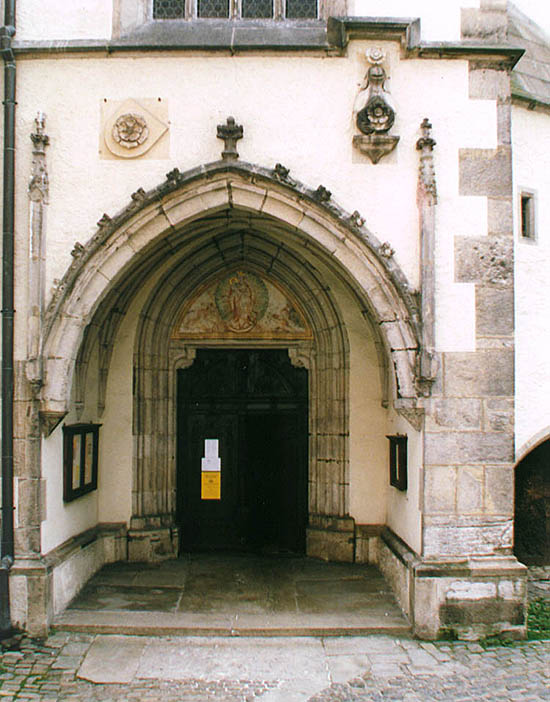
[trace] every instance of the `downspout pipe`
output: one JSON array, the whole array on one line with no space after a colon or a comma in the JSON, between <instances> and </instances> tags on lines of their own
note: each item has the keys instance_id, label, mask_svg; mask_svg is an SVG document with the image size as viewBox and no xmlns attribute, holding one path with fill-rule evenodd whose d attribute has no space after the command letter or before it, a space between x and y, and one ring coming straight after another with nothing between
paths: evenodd
<instances>
[{"instance_id":1,"label":"downspout pipe","mask_svg":"<svg viewBox=\"0 0 550 702\"><path fill-rule=\"evenodd\" d=\"M14 559L13 429L14 389L14 232L15 144L16 66L12 43L15 30L16 0L5 0L4 26L0 28L0 49L4 63L4 134L3 157L3 223L2 276L2 355L1 364L2 398L1 426L2 454L2 511L0 565L0 638L5 638L12 633L9 593L9 572Z\"/></svg>"}]
</instances>

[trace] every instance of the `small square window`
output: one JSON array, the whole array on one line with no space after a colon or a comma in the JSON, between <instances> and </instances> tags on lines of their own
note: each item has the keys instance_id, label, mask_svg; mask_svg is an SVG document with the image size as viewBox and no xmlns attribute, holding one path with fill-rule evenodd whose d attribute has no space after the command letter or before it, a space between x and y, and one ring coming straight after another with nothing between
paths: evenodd
<instances>
[{"instance_id":1,"label":"small square window","mask_svg":"<svg viewBox=\"0 0 550 702\"><path fill-rule=\"evenodd\" d=\"M406 491L408 486L408 470L407 463L408 459L407 452L407 435L396 434L398 435L388 435L389 445L389 459L390 485L402 491Z\"/></svg>"},{"instance_id":2,"label":"small square window","mask_svg":"<svg viewBox=\"0 0 550 702\"><path fill-rule=\"evenodd\" d=\"M522 192L520 198L520 235L522 239L534 241L536 237L535 224L535 197L533 193L527 192Z\"/></svg>"}]
</instances>

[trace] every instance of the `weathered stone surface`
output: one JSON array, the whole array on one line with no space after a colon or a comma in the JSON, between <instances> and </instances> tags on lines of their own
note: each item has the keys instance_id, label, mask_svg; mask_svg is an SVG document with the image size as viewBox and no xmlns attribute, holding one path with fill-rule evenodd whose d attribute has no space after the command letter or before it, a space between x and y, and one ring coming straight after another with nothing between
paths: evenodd
<instances>
[{"instance_id":1,"label":"weathered stone surface","mask_svg":"<svg viewBox=\"0 0 550 702\"><path fill-rule=\"evenodd\" d=\"M425 466L424 471L424 512L428 514L442 513L449 514L456 512L456 493L457 471L456 466Z\"/></svg>"},{"instance_id":2,"label":"weathered stone surface","mask_svg":"<svg viewBox=\"0 0 550 702\"><path fill-rule=\"evenodd\" d=\"M514 428L514 401L502 398L491 398L484 401L485 429L490 431L507 432L512 432Z\"/></svg>"},{"instance_id":3,"label":"weathered stone surface","mask_svg":"<svg viewBox=\"0 0 550 702\"><path fill-rule=\"evenodd\" d=\"M506 13L498 9L492 9L462 8L461 13L461 32L462 38L469 39L482 39L486 41L496 43L505 42L508 23Z\"/></svg>"},{"instance_id":4,"label":"weathered stone surface","mask_svg":"<svg viewBox=\"0 0 550 702\"><path fill-rule=\"evenodd\" d=\"M514 489L514 470L512 465L506 466L493 466L489 465L485 467L485 510L487 514L499 514L509 516L513 515Z\"/></svg>"},{"instance_id":5,"label":"weathered stone surface","mask_svg":"<svg viewBox=\"0 0 550 702\"><path fill-rule=\"evenodd\" d=\"M513 279L513 243L509 237L487 237L480 239L457 236L455 240L455 282L476 282L502 286L511 284Z\"/></svg>"},{"instance_id":6,"label":"weathered stone surface","mask_svg":"<svg viewBox=\"0 0 550 702\"><path fill-rule=\"evenodd\" d=\"M471 556L485 556L500 552L504 549L511 549L513 538L513 519L492 520L488 518L482 519L472 516L469 523L466 518L457 518L452 522L445 517L432 517L426 516L424 528L424 555L428 557L460 557L467 553ZM441 523L441 519L447 519L447 523Z\"/></svg>"},{"instance_id":7,"label":"weathered stone surface","mask_svg":"<svg viewBox=\"0 0 550 702\"><path fill-rule=\"evenodd\" d=\"M488 198L487 204L488 208L488 235L498 235L513 236L513 204L511 196L504 198Z\"/></svg>"},{"instance_id":8,"label":"weathered stone surface","mask_svg":"<svg viewBox=\"0 0 550 702\"><path fill-rule=\"evenodd\" d=\"M470 61L469 74L469 96L473 99L483 99L485 100L509 97L510 91L510 81L507 71L490 68Z\"/></svg>"},{"instance_id":9,"label":"weathered stone surface","mask_svg":"<svg viewBox=\"0 0 550 702\"><path fill-rule=\"evenodd\" d=\"M484 480L484 468L480 466L460 466L457 470L457 509L460 514L473 514L483 512Z\"/></svg>"},{"instance_id":10,"label":"weathered stone surface","mask_svg":"<svg viewBox=\"0 0 550 702\"><path fill-rule=\"evenodd\" d=\"M459 430L480 430L482 419L482 408L481 401L477 399L452 399L438 399L433 402L430 412L426 414L426 420L425 427L427 431L442 431L450 429Z\"/></svg>"},{"instance_id":11,"label":"weathered stone surface","mask_svg":"<svg viewBox=\"0 0 550 702\"><path fill-rule=\"evenodd\" d=\"M501 433L489 434L481 432L451 432L447 433L425 433L425 464L438 466L449 465L462 465L476 463L483 463L512 462L514 458L514 446L513 435Z\"/></svg>"},{"instance_id":12,"label":"weathered stone surface","mask_svg":"<svg viewBox=\"0 0 550 702\"><path fill-rule=\"evenodd\" d=\"M514 330L514 294L513 290L508 288L502 289L491 287L476 286L476 331L477 335L490 335L501 336L512 335Z\"/></svg>"},{"instance_id":13,"label":"weathered stone surface","mask_svg":"<svg viewBox=\"0 0 550 702\"><path fill-rule=\"evenodd\" d=\"M340 531L332 531L312 528L308 528L306 532L306 553L311 557L329 561L346 562L353 562L354 554L354 540L350 532Z\"/></svg>"},{"instance_id":14,"label":"weathered stone surface","mask_svg":"<svg viewBox=\"0 0 550 702\"><path fill-rule=\"evenodd\" d=\"M459 155L459 195L511 196L512 188L511 152L509 146L499 146L496 150L484 149L461 149Z\"/></svg>"},{"instance_id":15,"label":"weathered stone surface","mask_svg":"<svg viewBox=\"0 0 550 702\"><path fill-rule=\"evenodd\" d=\"M525 623L525 617L523 603L505 601L489 598L473 601L456 603L450 602L440 606L440 615L441 623L446 626L459 625L507 623L514 625L521 625Z\"/></svg>"},{"instance_id":16,"label":"weathered stone surface","mask_svg":"<svg viewBox=\"0 0 550 702\"><path fill-rule=\"evenodd\" d=\"M449 396L460 397L512 396L514 391L514 356L512 350L502 349L504 350L486 350L475 353L446 353L444 364L444 386L445 394Z\"/></svg>"},{"instance_id":17,"label":"weathered stone surface","mask_svg":"<svg viewBox=\"0 0 550 702\"><path fill-rule=\"evenodd\" d=\"M509 97L498 98L497 105L497 143L500 145L511 146L511 98Z\"/></svg>"}]
</instances>

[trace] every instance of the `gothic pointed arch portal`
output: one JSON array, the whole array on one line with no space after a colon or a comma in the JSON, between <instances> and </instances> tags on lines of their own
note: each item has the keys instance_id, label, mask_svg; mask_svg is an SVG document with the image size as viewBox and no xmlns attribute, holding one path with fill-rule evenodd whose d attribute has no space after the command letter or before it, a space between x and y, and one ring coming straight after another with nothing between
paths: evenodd
<instances>
[{"instance_id":1,"label":"gothic pointed arch portal","mask_svg":"<svg viewBox=\"0 0 550 702\"><path fill-rule=\"evenodd\" d=\"M174 396L177 370L192 363L197 347L242 345L286 349L293 363L309 369L309 494L310 553L315 553L316 532L339 533L345 543L349 510L348 403L349 373L349 344L341 309L327 281L330 277L345 289L359 312L374 329L383 378L380 400L413 417L417 410L417 367L419 323L415 299L395 262L387 257L356 215L350 216L327 198L326 191L313 191L279 173L240 163L220 162L183 174L173 170L162 185L150 192L136 191L129 206L112 219L104 215L96 234L85 247L75 246L73 263L59 285L47 310L42 358L45 370L41 410L45 425L50 427L69 410L82 411L91 348L98 348L97 419L102 417L112 352L119 326L140 290L149 289L137 323L134 346L133 438L134 444L130 556L149 558L174 551L176 417ZM193 327L203 306L212 308L208 329ZM239 310L231 307L232 284L246 302ZM326 538L323 555L331 555Z\"/></svg>"}]
</instances>

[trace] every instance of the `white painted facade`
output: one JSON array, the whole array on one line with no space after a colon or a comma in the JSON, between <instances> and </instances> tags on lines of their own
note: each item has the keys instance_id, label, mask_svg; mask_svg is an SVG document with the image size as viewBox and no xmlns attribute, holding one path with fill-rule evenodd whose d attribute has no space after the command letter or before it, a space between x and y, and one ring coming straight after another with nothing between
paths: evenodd
<instances>
[{"instance_id":1,"label":"white painted facade","mask_svg":"<svg viewBox=\"0 0 550 702\"><path fill-rule=\"evenodd\" d=\"M215 130L232 114L245 131L237 146L240 160L266 170L283 163L295 179L314 191L321 184L330 191L332 201L349 214L359 211L370 234L393 249L392 264L403 274L405 293L419 300L423 278L418 187L420 125L425 117L431 121L437 202L435 218L435 354L440 358L432 393L418 391L412 414L400 399L399 376L387 347L382 353L378 323L359 303L353 285L364 277L369 264L360 239L342 236L336 245L312 214L306 230L311 259L331 294L345 330L349 357L346 513L358 526L388 528L417 558L456 564L464 555L446 534L449 513L463 530L467 557L511 558L513 491L504 487L496 497L491 483L510 486L513 465L500 455L468 458L470 430L473 444L482 432L494 439L489 412L493 390L449 390L448 363L468 359L515 345L515 444L518 457L550 433L549 405L550 357L547 350L549 228L548 155L538 146L550 137L550 115L516 106L512 110L515 278L515 338L481 339L476 326L477 279L461 281L456 269L457 240L488 240L491 197L464 189L461 161L465 152L490 154L502 148L497 97L472 90L473 53L457 53L464 11L503 5L496 0L448 0L443 7L433 0L387 0L383 17L420 18L425 52L404 50L403 39L352 37L344 50L262 51L197 50L107 51L97 49L97 40L110 41L122 18L129 23L133 11L124 0L80 0L76 3L18 0L17 117L15 358L23 364L28 356L26 327L29 319L29 202L27 192L34 154L30 136L38 110L46 114L49 196L44 223L46 308L73 261L75 241L87 247L104 212L113 218L140 188L152 192L175 167L183 172L218 161L222 147ZM99 351L97 341L91 353L81 414L75 406L74 363L83 332L76 322L67 337L56 338L59 356L68 355L70 400L61 424L41 438L41 555L47 555L97 525L120 524L129 529L135 515L136 447L133 386L140 323L147 300L172 269L168 259L144 280L125 312L113 345L103 413L98 412ZM400 136L396 149L375 165L354 147L354 102L367 71L366 52L374 47L384 50L389 92L397 115L390 134ZM158 243L147 227L135 224L136 244L122 225L109 244L128 260L119 268L114 256L99 267L79 294L69 291L64 316L89 322L105 298L139 257L147 257ZM149 152L135 159L106 154L105 123L124 100L146 103L166 117L167 130ZM98 489L71 502L63 502L63 426L79 422L101 423ZM388 434L408 436L408 489L401 492L388 484ZM520 241L517 201L522 187L534 192L537 199L537 241ZM465 580L466 596L442 578L432 591L432 600L476 599ZM58 612L75 592L71 577L58 571L54 610ZM347 16L379 17L381 4L372 0L350 0ZM436 413L436 398L447 396L461 418L456 425ZM503 536L488 537L487 553L478 544L486 516ZM50 51L47 42L81 42L79 51ZM433 436L448 430L450 448L442 459ZM505 481L492 480L491 472L500 462L508 465ZM43 398L42 409L63 407L63 392L52 394L51 408ZM191 227L200 215L183 216L171 226ZM398 596L406 611L415 594L402 591ZM45 388L56 363L52 355L46 361ZM428 54L429 42L443 42L450 48ZM334 267L327 265L314 247L334 255ZM478 413L472 420L461 404L471 400ZM145 1L136 4L136 16L148 14L150 8ZM389 394L384 389L384 365L388 365ZM425 630L437 631L439 624L431 620ZM499 590L492 582L478 592Z\"/></svg>"}]
</instances>

